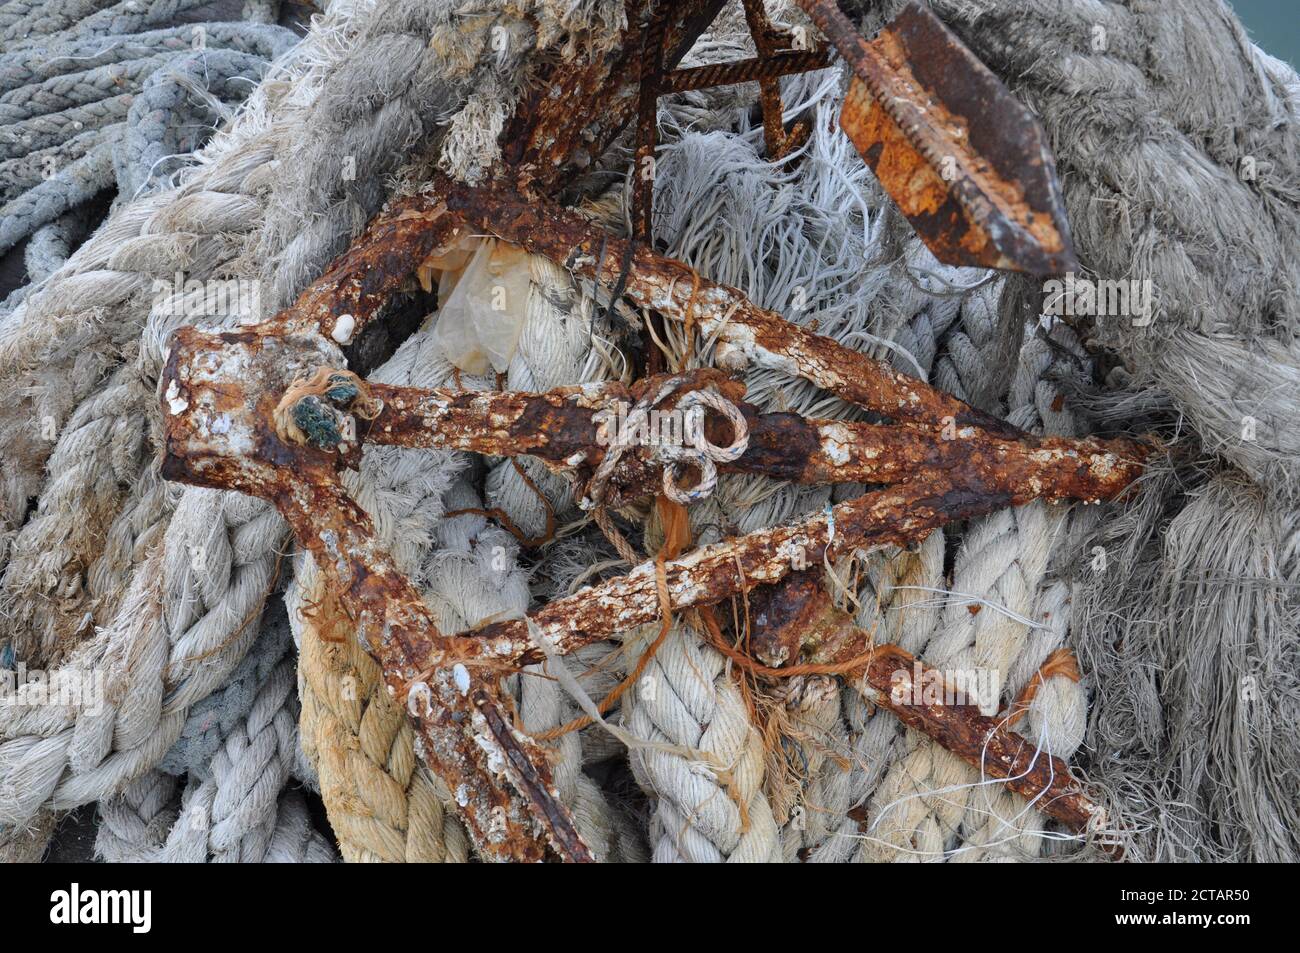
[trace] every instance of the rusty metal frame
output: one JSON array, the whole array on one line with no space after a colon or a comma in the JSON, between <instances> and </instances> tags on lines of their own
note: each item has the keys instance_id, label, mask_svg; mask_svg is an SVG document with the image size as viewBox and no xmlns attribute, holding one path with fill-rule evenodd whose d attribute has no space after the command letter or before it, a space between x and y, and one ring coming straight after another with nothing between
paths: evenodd
<instances>
[{"instance_id":1,"label":"rusty metal frame","mask_svg":"<svg viewBox=\"0 0 1300 953\"><path fill-rule=\"evenodd\" d=\"M725 369L755 362L796 374L880 415L886 424L854 424L761 413L743 402L743 388L717 371L697 371L691 386L713 386L735 398L754 439L733 469L804 482L866 481L889 484L813 517L684 553L663 566L672 611L710 605L758 585L779 583L801 565L861 549L914 542L943 524L1036 499L1111 499L1139 474L1146 450L1134 442L1038 438L752 304L739 290L711 282L641 243L610 236L548 199L602 151L654 92L706 81L699 72L671 70L720 8L721 0L661 0L641 31L642 0L632 0L622 48L604 61L556 66L510 124L498 180L476 189L436 177L426 193L395 202L289 307L265 323L232 331L181 328L173 337L159 386L164 415L164 478L247 493L272 501L322 572L326 591L380 665L388 689L408 703L420 756L448 786L480 855L492 860L593 859L553 786L545 750L517 729L499 694L500 675L658 617L663 609L654 563L513 620L454 636L440 633L428 608L379 543L370 518L345 491L339 474L358 465L365 443L453 447L487 453L530 453L581 484L604 458L593 415L614 400L640 397L655 381L533 394L426 391L369 384L346 373L343 351L422 261L470 231L494 233L598 283L622 284L629 300L670 320L694 319ZM788 67L815 67L815 55L794 59L766 37L753 67L732 63L713 77L731 80L752 68L763 84L767 115L773 75ZM615 504L646 496L658 475L655 461L635 452L622 459L611 483ZM751 25L764 32L760 6L750 3ZM308 429L285 427L285 415Z\"/></svg>"}]
</instances>

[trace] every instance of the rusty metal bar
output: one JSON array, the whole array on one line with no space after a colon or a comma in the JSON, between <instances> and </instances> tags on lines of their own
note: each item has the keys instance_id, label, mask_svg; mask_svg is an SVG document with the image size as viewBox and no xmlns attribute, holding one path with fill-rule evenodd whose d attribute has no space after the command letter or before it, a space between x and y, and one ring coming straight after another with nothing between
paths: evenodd
<instances>
[{"instance_id":1,"label":"rusty metal bar","mask_svg":"<svg viewBox=\"0 0 1300 953\"><path fill-rule=\"evenodd\" d=\"M686 264L639 245L633 251L624 292L638 305L684 321L695 279L699 285L691 309L702 337L716 341L715 363L732 370L751 362L809 380L845 399L896 421L940 427L954 424L962 440L980 431L1032 442L1036 439L1019 429L868 356L756 306L739 291L698 276ZM442 179L437 187L448 209L475 227L556 262L581 277L606 282L621 274L628 242L608 235L580 215L549 202L528 200L500 186L470 187Z\"/></svg>"},{"instance_id":2,"label":"rusty metal bar","mask_svg":"<svg viewBox=\"0 0 1300 953\"><path fill-rule=\"evenodd\" d=\"M665 564L672 611L714 604L755 586L779 581L791 572L852 551L918 542L939 526L1014 505L1023 494L981 483L977 478L959 482L941 473L864 494L804 520L698 548ZM529 613L528 619L561 655L660 617L655 563L648 560L625 574ZM521 619L495 623L466 633L464 642L485 663L523 665L539 662L546 656L529 635L529 621Z\"/></svg>"},{"instance_id":3,"label":"rusty metal bar","mask_svg":"<svg viewBox=\"0 0 1300 953\"><path fill-rule=\"evenodd\" d=\"M338 482L338 469L358 465L362 441L414 439L411 419L440 418L447 427L470 427L465 395L421 395L369 385L366 399L384 406L362 414L351 404L361 387L334 387L308 409L285 394L320 369L343 367L342 351L424 259L457 240L470 225L515 242L600 282L631 262L628 295L642 306L681 321L695 275L683 264L607 236L545 200L603 152L641 106L641 125L653 125L653 93L722 6L723 0L660 0L651 12L646 51L639 48L641 0L635 0L620 53L601 61L558 66L508 125L497 181L515 184L476 190L436 180L431 193L397 200L369 224L363 236L288 308L262 325L211 334L188 327L175 334L161 381L165 436L163 476L197 485L239 490L272 501L320 567L328 593L381 665L389 688L412 702L420 755L455 793L468 829L482 855L494 859L591 859L551 780L544 753L514 729L496 694L499 672L542 656L523 623L498 623L465 638L440 635L427 608L378 543L368 518ZM754 438L753 455L737 467L813 480L853 475L905 479L794 526L779 527L689 554L668 564L672 606L708 605L756 583L778 580L805 560L814 562L844 550L917 540L936 526L1044 495L1109 490L1138 465L1120 452L1104 473L1098 462L1117 447L1055 447L757 307L733 289L700 279L694 310L700 329L718 340L721 363L754 361L798 374L903 424L898 434L743 410ZM649 563L627 576L539 611L540 633L562 651L658 616L661 606ZM573 403L497 394L488 426L509 432L526 412L568 418ZM774 49L765 15L750 3L765 71L789 65ZM302 443L281 433L280 410L308 428ZM499 432L436 436L499 447ZM765 132L772 133L771 120L776 79L764 81ZM529 446L544 458L563 446L562 435ZM951 427L958 443L936 452L927 446ZM632 454L624 492L641 492ZM650 202L645 203L638 234L649 239ZM937 461L955 464L947 472L915 474ZM1028 473L1043 475L1047 483L1011 485ZM418 411L407 419L394 416L406 400ZM581 469L599 461L585 449ZM1086 466L1068 454L1093 453Z\"/></svg>"},{"instance_id":4,"label":"rusty metal bar","mask_svg":"<svg viewBox=\"0 0 1300 953\"><path fill-rule=\"evenodd\" d=\"M804 484L900 482L927 471L970 472L1000 486L1027 488L1030 497L1053 501L1114 499L1140 474L1144 449L1129 440L1037 438L1034 444L987 436L974 440L944 439L918 430L859 422L805 418L793 413L764 414L740 399L744 386L715 371L693 371L678 395L703 386L718 386L735 404L749 426L749 445L739 460L721 465L722 471L754 474ZM657 387L660 378L650 378L630 387L615 382L559 388L541 393L417 389L371 384L368 393L384 407L374 420L356 422L357 433L365 443L464 450L494 456L533 455L554 471L585 482L602 459L613 435L602 430L621 405L625 410ZM650 445L624 456L611 483L611 505L616 506L655 494L661 475ZM710 442L725 446L727 434L711 434Z\"/></svg>"},{"instance_id":5,"label":"rusty metal bar","mask_svg":"<svg viewBox=\"0 0 1300 953\"><path fill-rule=\"evenodd\" d=\"M1106 809L1096 802L1071 772L1067 764L1005 726L1002 720L985 716L973 705L913 704L905 700L924 694L909 691L915 681L940 677L940 673L899 649L874 653L857 686L866 699L891 712L906 725L925 734L986 776L1005 781L1006 787L1030 801L1035 809L1081 834L1104 831L1108 825ZM866 633L862 633L864 650L869 643ZM1100 843L1107 850L1114 845Z\"/></svg>"},{"instance_id":6,"label":"rusty metal bar","mask_svg":"<svg viewBox=\"0 0 1300 953\"><path fill-rule=\"evenodd\" d=\"M421 195L394 203L374 218L346 252L338 257L321 277L311 283L290 306L271 319L287 332L318 332L342 346L349 344L429 255L457 239L465 227L460 220L444 215L445 208Z\"/></svg>"},{"instance_id":7,"label":"rusty metal bar","mask_svg":"<svg viewBox=\"0 0 1300 953\"><path fill-rule=\"evenodd\" d=\"M1107 813L1071 773L1068 765L1013 730L1007 716L987 717L976 704L952 704L948 698L936 703L926 701L927 694L912 687L942 682L941 673L895 645L876 645L870 634L856 625L848 613L834 605L822 582L824 574L819 568L789 575L777 585L762 587L748 597L751 617L750 652L772 669L797 665L835 667L866 659L865 664L843 672L868 701L891 712L909 727L920 731L988 777L1006 781L1007 787L1032 802L1034 807L1081 835L1105 830ZM1099 846L1112 851L1115 845L1099 841Z\"/></svg>"},{"instance_id":8,"label":"rusty metal bar","mask_svg":"<svg viewBox=\"0 0 1300 953\"><path fill-rule=\"evenodd\" d=\"M770 56L752 58L734 62L708 65L677 70L664 76L662 93L676 93L769 79L827 68L831 60L823 49L778 51Z\"/></svg>"},{"instance_id":9,"label":"rusty metal bar","mask_svg":"<svg viewBox=\"0 0 1300 953\"><path fill-rule=\"evenodd\" d=\"M651 241L653 224L653 205L657 135L657 106L664 70L664 51L667 29L667 4L661 2L652 13L642 35L642 47L636 152L633 172L632 221L632 235L637 242L647 244Z\"/></svg>"},{"instance_id":10,"label":"rusty metal bar","mask_svg":"<svg viewBox=\"0 0 1300 953\"><path fill-rule=\"evenodd\" d=\"M806 124L799 125L788 135L783 124L783 107L779 78L771 75L760 78L760 101L763 115L765 144L769 159L778 160L801 144L808 131ZM753 40L761 58L769 58L777 54L779 37L768 17L762 0L743 0L744 13Z\"/></svg>"}]
</instances>

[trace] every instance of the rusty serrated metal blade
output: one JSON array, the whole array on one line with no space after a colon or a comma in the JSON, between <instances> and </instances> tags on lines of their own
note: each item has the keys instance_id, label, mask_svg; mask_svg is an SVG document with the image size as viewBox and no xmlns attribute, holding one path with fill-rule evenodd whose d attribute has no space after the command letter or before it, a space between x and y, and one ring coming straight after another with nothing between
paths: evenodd
<instances>
[{"instance_id":1,"label":"rusty serrated metal blade","mask_svg":"<svg viewBox=\"0 0 1300 953\"><path fill-rule=\"evenodd\" d=\"M798 0L855 73L841 115L841 126L930 250L942 263L1047 274L1078 270L1051 151L1034 116L986 66L925 7L913 1L871 41L864 38L832 0Z\"/></svg>"}]
</instances>

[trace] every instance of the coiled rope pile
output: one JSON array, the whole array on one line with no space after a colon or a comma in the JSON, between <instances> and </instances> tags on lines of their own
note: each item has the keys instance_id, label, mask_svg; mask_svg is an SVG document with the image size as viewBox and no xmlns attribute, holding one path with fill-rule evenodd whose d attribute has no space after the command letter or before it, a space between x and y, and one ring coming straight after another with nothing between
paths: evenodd
<instances>
[{"instance_id":1,"label":"coiled rope pile","mask_svg":"<svg viewBox=\"0 0 1300 953\"><path fill-rule=\"evenodd\" d=\"M426 176L425 149L443 169L472 182L490 166L535 54L580 58L609 50L623 24L621 0L332 2L295 47L268 26L207 30L207 51L181 51L166 84L147 66L187 36L162 21L188 4L174 0L140 11L80 3L0 6L2 30L80 28L58 51L92 58L76 73L59 72L21 40L0 58L5 129L33 140L5 157L6 235L26 236L30 283L0 310L0 464L4 469L6 666L105 672L103 708L0 706L0 851L39 855L58 812L98 801L98 852L107 859L325 860L465 860L471 852L451 795L414 755L412 730L273 509L243 496L164 484L156 474L156 382L168 333L184 323L234 324L281 308L339 252L390 194ZM1098 510L1034 505L995 514L906 550L829 567L834 596L869 630L938 666L999 671L1002 701L1030 698L1017 729L1059 757L1073 756L1116 808L1132 858L1295 860L1300 559L1295 413L1300 412L1296 240L1300 211L1294 75L1254 51L1218 0L1091 4L934 0L934 9L1035 108L1053 141L1082 262L1097 275L1152 280L1162 310L1151 328L1102 321L1078 334L1036 323L1037 287L940 267L900 221L834 122L844 83L837 68L783 81L788 112L813 116L809 144L784 163L767 162L746 86L664 99L655 226L672 255L767 306L1031 430L1069 434L1101 427L1166 433L1173 449L1130 504ZM1023 801L825 675L756 687L684 619L658 641L658 625L585 650L566 662L596 704L635 672L600 724L564 730L582 711L565 686L527 671L509 681L523 725L550 740L557 788L601 860L976 860L1086 854ZM570 489L539 466L442 451L370 448L350 488L449 633L510 614L619 571L624 559L574 505ZM631 376L603 292L527 256L527 303L502 387L529 390ZM818 511L854 488L805 488L724 474L677 526L653 508L623 544L650 554ZM498 387L496 378L453 368L436 333L436 310L367 377L410 386ZM857 411L772 371L749 371L746 398L763 409L848 417ZM604 159L586 209L615 229L625 226L626 141ZM715 62L750 52L739 5L731 5L691 55ZM226 121L180 173L165 160L183 146L175 130L200 115ZM186 281L247 280L260 294L214 314ZM73 207L112 179L120 192L109 219L73 251L87 227ZM711 346L669 328L670 366L709 366ZM236 90L249 98L232 116L202 111ZM329 828L306 811L303 792L320 792ZM793 3L767 3L774 20L802 23ZM117 82L139 85L129 106L110 94ZM147 27L110 51L97 41ZM37 176L50 156L67 175ZM1079 670L1052 662L1068 646Z\"/></svg>"}]
</instances>

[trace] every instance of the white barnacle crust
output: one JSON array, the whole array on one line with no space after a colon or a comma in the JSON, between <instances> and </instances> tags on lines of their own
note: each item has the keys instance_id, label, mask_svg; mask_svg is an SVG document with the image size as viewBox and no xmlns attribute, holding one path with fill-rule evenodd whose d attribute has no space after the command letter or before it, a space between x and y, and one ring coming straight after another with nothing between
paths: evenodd
<instances>
[{"instance_id":1,"label":"white barnacle crust","mask_svg":"<svg viewBox=\"0 0 1300 953\"><path fill-rule=\"evenodd\" d=\"M171 379L165 395L168 405L169 412L173 415L178 415L184 411L189 406L187 401L179 396L179 389L176 379Z\"/></svg>"},{"instance_id":2,"label":"white barnacle crust","mask_svg":"<svg viewBox=\"0 0 1300 953\"><path fill-rule=\"evenodd\" d=\"M346 345L350 343L357 324L353 315L344 313L337 318L331 336L333 340L341 345Z\"/></svg>"},{"instance_id":3,"label":"white barnacle crust","mask_svg":"<svg viewBox=\"0 0 1300 953\"><path fill-rule=\"evenodd\" d=\"M453 665L452 674L453 683L462 696L467 695L470 688L470 677L467 667L460 663Z\"/></svg>"},{"instance_id":4,"label":"white barnacle crust","mask_svg":"<svg viewBox=\"0 0 1300 953\"><path fill-rule=\"evenodd\" d=\"M406 701L408 713L414 717L427 717L433 713L433 693L429 685L423 681L418 681L411 686L408 692Z\"/></svg>"},{"instance_id":5,"label":"white barnacle crust","mask_svg":"<svg viewBox=\"0 0 1300 953\"><path fill-rule=\"evenodd\" d=\"M826 424L821 428L822 446L823 451L832 464L839 466L843 466L849 463L850 457L849 447L854 443L853 436L844 424L836 423Z\"/></svg>"}]
</instances>

